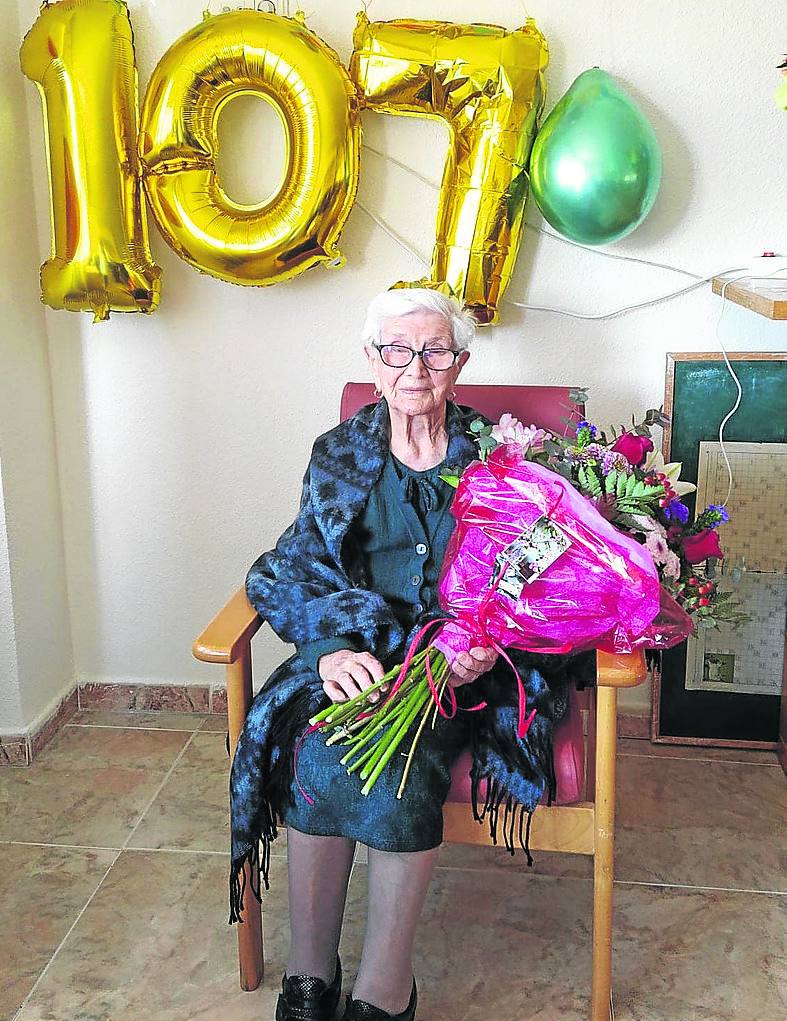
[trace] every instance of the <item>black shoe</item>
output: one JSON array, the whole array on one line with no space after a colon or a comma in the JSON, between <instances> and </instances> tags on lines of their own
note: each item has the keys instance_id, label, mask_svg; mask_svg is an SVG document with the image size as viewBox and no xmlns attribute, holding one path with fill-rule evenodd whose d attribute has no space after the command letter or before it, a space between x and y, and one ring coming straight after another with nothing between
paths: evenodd
<instances>
[{"instance_id":1,"label":"black shoe","mask_svg":"<svg viewBox=\"0 0 787 1021\"><path fill-rule=\"evenodd\" d=\"M337 955L336 973L332 983L328 985L320 978L305 975L283 976L282 983L282 992L278 998L275 1017L276 1021L333 1021L340 997L342 981L341 965Z\"/></svg>"},{"instance_id":2,"label":"black shoe","mask_svg":"<svg viewBox=\"0 0 787 1021\"><path fill-rule=\"evenodd\" d=\"M413 985L408 1005L403 1012L393 1015L376 1006L361 1000L354 1000L348 994L346 1001L345 1012L342 1017L341 1021L414 1021L417 1003L417 992L415 979L413 979Z\"/></svg>"}]
</instances>

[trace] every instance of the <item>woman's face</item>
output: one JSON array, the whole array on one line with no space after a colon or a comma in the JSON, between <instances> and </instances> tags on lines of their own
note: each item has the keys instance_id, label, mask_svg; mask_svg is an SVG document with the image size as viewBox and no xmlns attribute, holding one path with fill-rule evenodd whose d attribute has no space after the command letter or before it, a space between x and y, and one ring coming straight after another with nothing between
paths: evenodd
<instances>
[{"instance_id":1,"label":"woman's face","mask_svg":"<svg viewBox=\"0 0 787 1021\"><path fill-rule=\"evenodd\" d=\"M384 364L377 350L367 345L365 351L375 383L392 409L409 416L444 412L446 401L462 368L470 356L469 350L462 351L452 368L442 371L427 368L421 357L415 357L404 367L392 367ZM402 316L389 318L384 322L380 344L406 347L414 351L429 349L454 349L451 331L448 321L439 313L420 310Z\"/></svg>"}]
</instances>

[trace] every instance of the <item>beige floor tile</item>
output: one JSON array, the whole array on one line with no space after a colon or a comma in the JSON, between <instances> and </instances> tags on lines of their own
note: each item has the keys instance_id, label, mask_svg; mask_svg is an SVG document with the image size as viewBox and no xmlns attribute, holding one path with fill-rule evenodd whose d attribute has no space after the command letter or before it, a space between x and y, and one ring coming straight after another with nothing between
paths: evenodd
<instances>
[{"instance_id":1,"label":"beige floor tile","mask_svg":"<svg viewBox=\"0 0 787 1021\"><path fill-rule=\"evenodd\" d=\"M140 848L167 848L225 852L229 851L228 759L222 735L214 733L197 733L154 802L148 810L134 834L130 846Z\"/></svg>"},{"instance_id":2,"label":"beige floor tile","mask_svg":"<svg viewBox=\"0 0 787 1021\"><path fill-rule=\"evenodd\" d=\"M236 928L227 925L227 857L195 853L124 851L20 1015L18 1021L258 1021L272 1017L288 946L286 866L280 859L272 864L272 889L266 896L265 947L266 985L253 993L241 992L238 983Z\"/></svg>"},{"instance_id":3,"label":"beige floor tile","mask_svg":"<svg viewBox=\"0 0 787 1021\"><path fill-rule=\"evenodd\" d=\"M181 732L81 727L65 727L29 768L4 771L0 788L0 839L92 846L120 847L191 735Z\"/></svg>"},{"instance_id":4,"label":"beige floor tile","mask_svg":"<svg viewBox=\"0 0 787 1021\"><path fill-rule=\"evenodd\" d=\"M81 709L69 722L69 726L126 727L160 730L195 731L201 728L206 718L206 714L157 711L126 711Z\"/></svg>"},{"instance_id":5,"label":"beige floor tile","mask_svg":"<svg viewBox=\"0 0 787 1021\"><path fill-rule=\"evenodd\" d=\"M228 852L230 844L229 827L229 800L228 787L229 763L223 736L217 732L196 733L189 746L139 825L130 843L131 847L153 849L162 848L202 851ZM286 855L286 830L282 829L272 847L272 856Z\"/></svg>"},{"instance_id":6,"label":"beige floor tile","mask_svg":"<svg viewBox=\"0 0 787 1021\"><path fill-rule=\"evenodd\" d=\"M80 850L12 844L2 844L2 868L0 872L0 902L2 906L2 927L0 933L0 1021L10 1021L100 881L117 853L109 850Z\"/></svg>"},{"instance_id":7,"label":"beige floor tile","mask_svg":"<svg viewBox=\"0 0 787 1021\"><path fill-rule=\"evenodd\" d=\"M420 993L419 1019L437 1021L587 1021L590 989L592 884L582 880L544 877L536 882L515 873L436 870L417 936L416 971ZM783 898L759 894L715 893L616 885L614 992L617 1021L777 1021L784 1015L778 984L784 978L781 942L783 938ZM366 907L366 868L358 864L353 874L346 921L345 960L348 972L357 959Z\"/></svg>"},{"instance_id":8,"label":"beige floor tile","mask_svg":"<svg viewBox=\"0 0 787 1021\"><path fill-rule=\"evenodd\" d=\"M616 879L701 886L774 891L785 890L783 859L787 838L787 787L781 770L747 764L639 757L620 758L617 779Z\"/></svg>"},{"instance_id":9,"label":"beige floor tile","mask_svg":"<svg viewBox=\"0 0 787 1021\"><path fill-rule=\"evenodd\" d=\"M202 732L218 732L226 734L228 727L227 716L219 714L211 714L205 717L204 722L201 728Z\"/></svg>"}]
</instances>

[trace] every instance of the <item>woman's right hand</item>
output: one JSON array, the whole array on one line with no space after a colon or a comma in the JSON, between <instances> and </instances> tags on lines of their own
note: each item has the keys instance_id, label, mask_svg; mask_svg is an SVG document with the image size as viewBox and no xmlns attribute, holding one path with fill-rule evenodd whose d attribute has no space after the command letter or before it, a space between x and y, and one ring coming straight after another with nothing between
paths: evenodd
<instances>
[{"instance_id":1,"label":"woman's right hand","mask_svg":"<svg viewBox=\"0 0 787 1021\"><path fill-rule=\"evenodd\" d=\"M370 652L356 652L347 648L321 656L317 664L317 671L323 682L323 689L333 702L343 702L357 695L382 679L385 673L383 665ZM377 701L380 697L378 691L369 696L370 701Z\"/></svg>"}]
</instances>

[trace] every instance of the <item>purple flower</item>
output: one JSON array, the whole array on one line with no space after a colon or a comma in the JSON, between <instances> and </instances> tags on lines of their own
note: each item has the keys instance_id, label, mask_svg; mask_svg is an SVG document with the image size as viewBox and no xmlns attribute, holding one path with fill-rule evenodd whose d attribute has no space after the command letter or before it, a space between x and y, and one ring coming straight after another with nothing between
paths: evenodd
<instances>
[{"instance_id":1,"label":"purple flower","mask_svg":"<svg viewBox=\"0 0 787 1021\"><path fill-rule=\"evenodd\" d=\"M602 458L602 471L605 476L613 469L618 472L629 474L631 473L631 465L628 460L622 453L612 450L606 450Z\"/></svg>"},{"instance_id":2,"label":"purple flower","mask_svg":"<svg viewBox=\"0 0 787 1021\"><path fill-rule=\"evenodd\" d=\"M664 510L665 515L668 520L676 520L683 524L688 521L689 511L687 507L678 499L673 499Z\"/></svg>"},{"instance_id":3,"label":"purple flower","mask_svg":"<svg viewBox=\"0 0 787 1021\"><path fill-rule=\"evenodd\" d=\"M576 436L579 437L581 430L588 430L590 440L591 439L595 439L597 432L596 426L586 420L582 420L576 424Z\"/></svg>"},{"instance_id":4,"label":"purple flower","mask_svg":"<svg viewBox=\"0 0 787 1021\"><path fill-rule=\"evenodd\" d=\"M719 516L719 520L717 524L725 523L729 521L729 515L725 508L721 505L709 505L708 510L716 512Z\"/></svg>"}]
</instances>

